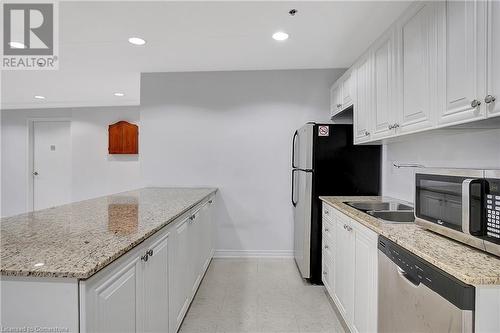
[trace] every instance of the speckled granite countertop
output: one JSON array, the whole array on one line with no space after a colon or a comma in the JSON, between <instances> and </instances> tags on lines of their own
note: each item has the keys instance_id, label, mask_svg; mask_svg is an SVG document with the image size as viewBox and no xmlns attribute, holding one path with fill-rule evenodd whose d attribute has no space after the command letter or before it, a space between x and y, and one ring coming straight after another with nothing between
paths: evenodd
<instances>
[{"instance_id":1,"label":"speckled granite countertop","mask_svg":"<svg viewBox=\"0 0 500 333\"><path fill-rule=\"evenodd\" d=\"M1 259L0 266L2 275L19 276L64 277L86 279L109 264L216 191L214 188L146 188L97 198L1 219Z\"/></svg>"},{"instance_id":2,"label":"speckled granite countertop","mask_svg":"<svg viewBox=\"0 0 500 333\"><path fill-rule=\"evenodd\" d=\"M356 221L391 240L413 253L467 284L478 285L500 285L500 258L475 249L445 237L423 229L414 224L391 224L382 222L371 216L355 209L344 203L351 201L380 201L382 197L343 197L339 196L329 197L319 197L322 200Z\"/></svg>"}]
</instances>

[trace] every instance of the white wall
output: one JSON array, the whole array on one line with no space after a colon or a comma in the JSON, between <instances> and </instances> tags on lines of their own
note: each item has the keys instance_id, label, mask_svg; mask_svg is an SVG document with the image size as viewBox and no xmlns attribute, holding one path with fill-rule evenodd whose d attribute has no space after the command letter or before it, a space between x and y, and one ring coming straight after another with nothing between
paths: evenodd
<instances>
[{"instance_id":1,"label":"white wall","mask_svg":"<svg viewBox=\"0 0 500 333\"><path fill-rule=\"evenodd\" d=\"M139 122L139 107L101 107L96 108L7 110L2 110L1 132L2 156L2 216L8 216L24 212L27 208L28 146L27 142L28 135L27 120L31 118L41 118L62 117L71 119L72 169L72 200L76 201L141 187L138 156L129 155L117 156L111 156L107 154L108 139L107 134L108 125L119 120L126 120L135 123Z\"/></svg>"},{"instance_id":2,"label":"white wall","mask_svg":"<svg viewBox=\"0 0 500 333\"><path fill-rule=\"evenodd\" d=\"M452 130L444 130L437 133L424 133L405 139L401 142L384 145L383 150L383 195L389 196L413 202L414 192L414 179L415 169L402 168L398 169L392 166L393 162L404 163L417 163L428 167L459 168L500 169L500 129L454 129Z\"/></svg>"},{"instance_id":3,"label":"white wall","mask_svg":"<svg viewBox=\"0 0 500 333\"><path fill-rule=\"evenodd\" d=\"M329 87L341 74L343 70L297 70L293 71L263 71L143 74L141 80L141 172L145 185L158 186L195 186L202 185L215 186L220 188L217 214L217 249L225 250L224 254L238 253L243 250L247 254L257 253L290 255L293 247L292 210L290 200L290 145L294 130L309 120L329 121Z\"/></svg>"}]
</instances>

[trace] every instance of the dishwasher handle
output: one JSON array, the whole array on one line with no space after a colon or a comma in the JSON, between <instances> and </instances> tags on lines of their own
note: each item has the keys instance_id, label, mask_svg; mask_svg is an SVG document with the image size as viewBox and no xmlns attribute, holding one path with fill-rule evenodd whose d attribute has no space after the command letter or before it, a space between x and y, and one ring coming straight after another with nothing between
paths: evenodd
<instances>
[{"instance_id":1,"label":"dishwasher handle","mask_svg":"<svg viewBox=\"0 0 500 333\"><path fill-rule=\"evenodd\" d=\"M414 278L404 270L398 266L397 267L397 271L399 276L408 282L411 286L416 287L417 287L420 285L420 281Z\"/></svg>"}]
</instances>

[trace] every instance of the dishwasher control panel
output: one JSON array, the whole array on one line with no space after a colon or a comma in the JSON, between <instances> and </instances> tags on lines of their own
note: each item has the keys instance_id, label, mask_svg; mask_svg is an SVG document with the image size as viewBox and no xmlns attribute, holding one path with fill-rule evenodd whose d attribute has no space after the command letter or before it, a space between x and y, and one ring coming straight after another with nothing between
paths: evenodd
<instances>
[{"instance_id":1,"label":"dishwasher control panel","mask_svg":"<svg viewBox=\"0 0 500 333\"><path fill-rule=\"evenodd\" d=\"M421 283L436 292L462 310L474 310L475 302L475 287L464 283L449 274L405 249L399 245L383 236L379 236L378 248L381 254L385 255L398 266L398 272L411 283L418 287Z\"/></svg>"}]
</instances>

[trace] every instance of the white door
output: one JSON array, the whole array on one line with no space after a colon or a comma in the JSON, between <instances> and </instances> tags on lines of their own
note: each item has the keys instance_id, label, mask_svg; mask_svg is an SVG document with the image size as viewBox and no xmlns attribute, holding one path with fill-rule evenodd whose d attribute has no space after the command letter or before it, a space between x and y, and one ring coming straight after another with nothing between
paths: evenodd
<instances>
[{"instance_id":1,"label":"white door","mask_svg":"<svg viewBox=\"0 0 500 333\"><path fill-rule=\"evenodd\" d=\"M446 49L446 107L440 111L439 124L446 124L462 122L482 118L486 115L480 103L485 95L485 86L484 88L486 65L485 59L486 41L486 18L485 5L483 1L445 1L446 25L446 41L444 45Z\"/></svg>"},{"instance_id":2,"label":"white door","mask_svg":"<svg viewBox=\"0 0 500 333\"><path fill-rule=\"evenodd\" d=\"M394 91L395 72L394 45L395 41L394 30L391 30L378 41L373 49L374 82L373 125L374 123L373 133L373 137L377 139L385 138L395 134L396 118L394 114L394 102L396 98Z\"/></svg>"},{"instance_id":3,"label":"white door","mask_svg":"<svg viewBox=\"0 0 500 333\"><path fill-rule=\"evenodd\" d=\"M488 71L487 69L488 77L488 81L487 96L484 102L486 103L487 113L489 117L500 115L500 1L492 1L494 0L488 2Z\"/></svg>"},{"instance_id":4,"label":"white door","mask_svg":"<svg viewBox=\"0 0 500 333\"><path fill-rule=\"evenodd\" d=\"M377 289L378 285L377 256L378 252L377 245L377 235L369 232L370 236L366 235L362 232L355 230L354 235L354 249L355 253L354 264L354 302L353 325L356 332L373 332L377 331Z\"/></svg>"},{"instance_id":5,"label":"white door","mask_svg":"<svg viewBox=\"0 0 500 333\"><path fill-rule=\"evenodd\" d=\"M340 93L341 89L341 83L337 84L335 84L330 90L330 106L331 116L332 116L338 113L342 108L341 99L340 101L341 95Z\"/></svg>"},{"instance_id":6,"label":"white door","mask_svg":"<svg viewBox=\"0 0 500 333\"><path fill-rule=\"evenodd\" d=\"M172 299L170 312L172 320L170 327L173 332L176 332L182 322L189 305L189 296L190 286L188 285L189 267L189 218L186 218L175 227L175 244L173 252L173 257L171 289L172 293L171 298Z\"/></svg>"},{"instance_id":7,"label":"white door","mask_svg":"<svg viewBox=\"0 0 500 333\"><path fill-rule=\"evenodd\" d=\"M143 265L144 273L143 282L144 280L144 299L143 318L144 332L168 332L169 325L168 314L168 245L168 234L163 236L148 248L149 252L148 261Z\"/></svg>"},{"instance_id":8,"label":"white door","mask_svg":"<svg viewBox=\"0 0 500 333\"><path fill-rule=\"evenodd\" d=\"M141 278L141 261L139 257L136 257L124 267L116 272L111 276L106 276L102 279L97 281L95 285L89 286L86 296L86 300L87 304L85 309L87 317L86 322L88 332L134 332L141 331L141 324L142 325L138 311L142 304L140 298L142 285Z\"/></svg>"},{"instance_id":9,"label":"white door","mask_svg":"<svg viewBox=\"0 0 500 333\"><path fill-rule=\"evenodd\" d=\"M356 103L353 111L354 113L354 139L355 143L364 142L370 140L371 111L373 106L372 93L373 84L372 81L371 68L372 70L371 61L371 54L367 53L359 62L356 66L355 72L356 74Z\"/></svg>"},{"instance_id":10,"label":"white door","mask_svg":"<svg viewBox=\"0 0 500 333\"><path fill-rule=\"evenodd\" d=\"M189 254L189 258L190 270L189 275L185 277L188 279L190 288L189 289L190 297L194 297L198 286L201 281L201 271L203 256L203 245L201 241L202 233L201 226L202 228L202 219L201 212L200 210L194 214L190 220L188 230Z\"/></svg>"},{"instance_id":11,"label":"white door","mask_svg":"<svg viewBox=\"0 0 500 333\"><path fill-rule=\"evenodd\" d=\"M350 106L353 105L354 96L353 89L354 82L353 78L354 74L353 71L349 71L345 76L345 77L342 83L342 104L341 109L345 109Z\"/></svg>"},{"instance_id":12,"label":"white door","mask_svg":"<svg viewBox=\"0 0 500 333\"><path fill-rule=\"evenodd\" d=\"M437 63L438 59L436 49L438 33L435 4L417 2L412 10L408 11L403 18L398 29L399 38L398 42L401 62L402 103L402 107L400 113L399 130L403 132L412 132L434 127L432 116L433 110L439 106L437 101L438 75Z\"/></svg>"},{"instance_id":13,"label":"white door","mask_svg":"<svg viewBox=\"0 0 500 333\"><path fill-rule=\"evenodd\" d=\"M71 148L70 125L70 121L35 121L33 124L33 206L34 210L38 210L63 204L70 202L71 198Z\"/></svg>"},{"instance_id":14,"label":"white door","mask_svg":"<svg viewBox=\"0 0 500 333\"><path fill-rule=\"evenodd\" d=\"M351 227L348 222L347 218L343 217L338 219L335 224L336 231L335 240L336 252L334 266L334 292L339 304L339 310L348 321L352 321L354 284L354 245L353 230L349 231Z\"/></svg>"}]
</instances>

